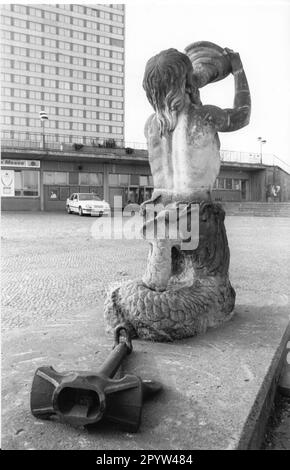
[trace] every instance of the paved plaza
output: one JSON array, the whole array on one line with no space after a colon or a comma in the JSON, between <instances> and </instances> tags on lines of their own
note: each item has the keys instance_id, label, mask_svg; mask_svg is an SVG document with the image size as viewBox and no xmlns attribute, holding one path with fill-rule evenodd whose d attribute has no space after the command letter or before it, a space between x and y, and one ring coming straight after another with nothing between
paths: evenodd
<instances>
[{"instance_id":1,"label":"paved plaza","mask_svg":"<svg viewBox=\"0 0 290 470\"><path fill-rule=\"evenodd\" d=\"M89 323L94 323L94 316L102 306L105 291L110 283L123 279L140 277L145 269L148 247L147 241L139 240L123 240L97 239L92 236L96 224L101 224L103 219L56 213L19 213L2 213L2 335L7 342L15 337L15 360L21 358L24 363L29 357L29 351L21 350L22 346L17 340L22 329L37 334L37 330L44 335L46 328L60 327L66 330L68 326ZM237 303L241 292L253 307L259 306L263 296L265 306L287 306L289 301L290 258L289 253L289 240L290 218L226 217L226 225L231 254L230 277L237 294ZM9 382L13 376L13 359L7 362L4 343L3 350L3 397L2 412L3 438L7 448L17 448L18 444L22 448L29 448L29 444L25 445L25 421L21 428L14 428L10 418L15 406ZM278 445L289 447L289 434L284 433ZM32 376L23 384L28 394ZM66 344L63 343L61 352L66 352ZM25 413L26 418L30 419L29 408ZM87 344L84 337L84 351ZM14 384L19 388L22 384ZM289 413L287 418L290 426Z\"/></svg>"}]
</instances>

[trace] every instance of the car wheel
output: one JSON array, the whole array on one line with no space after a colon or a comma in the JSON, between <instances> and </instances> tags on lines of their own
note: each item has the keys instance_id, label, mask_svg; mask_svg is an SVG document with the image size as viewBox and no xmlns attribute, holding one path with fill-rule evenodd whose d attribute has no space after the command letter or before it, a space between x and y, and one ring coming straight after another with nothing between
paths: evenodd
<instances>
[{"instance_id":1,"label":"car wheel","mask_svg":"<svg viewBox=\"0 0 290 470\"><path fill-rule=\"evenodd\" d=\"M78 210L79 216L83 216L83 211L81 205Z\"/></svg>"},{"instance_id":2,"label":"car wheel","mask_svg":"<svg viewBox=\"0 0 290 470\"><path fill-rule=\"evenodd\" d=\"M71 214L72 212L69 205L67 205L66 208L68 214Z\"/></svg>"}]
</instances>

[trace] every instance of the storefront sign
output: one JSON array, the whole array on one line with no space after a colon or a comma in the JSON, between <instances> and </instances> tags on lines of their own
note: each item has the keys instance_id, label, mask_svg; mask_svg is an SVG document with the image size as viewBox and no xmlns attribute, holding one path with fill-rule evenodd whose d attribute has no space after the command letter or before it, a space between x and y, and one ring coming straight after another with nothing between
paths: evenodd
<instances>
[{"instance_id":1,"label":"storefront sign","mask_svg":"<svg viewBox=\"0 0 290 470\"><path fill-rule=\"evenodd\" d=\"M19 160L7 159L3 159L1 162L1 166L4 167L8 167L29 168L40 168L40 161L34 160Z\"/></svg>"},{"instance_id":2,"label":"storefront sign","mask_svg":"<svg viewBox=\"0 0 290 470\"><path fill-rule=\"evenodd\" d=\"M9 197L14 196L14 170L1 170L1 196L4 197Z\"/></svg>"}]
</instances>

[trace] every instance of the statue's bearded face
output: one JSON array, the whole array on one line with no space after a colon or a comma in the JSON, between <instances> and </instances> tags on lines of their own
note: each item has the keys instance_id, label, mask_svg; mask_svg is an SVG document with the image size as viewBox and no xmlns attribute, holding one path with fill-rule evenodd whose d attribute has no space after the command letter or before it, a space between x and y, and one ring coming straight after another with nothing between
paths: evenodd
<instances>
[{"instance_id":1,"label":"statue's bearded face","mask_svg":"<svg viewBox=\"0 0 290 470\"><path fill-rule=\"evenodd\" d=\"M193 82L193 70L191 62L188 56L174 49L168 49L160 53L149 60L146 66L143 82L143 87L146 91L147 97L156 112L157 117L159 121L161 136L167 131L173 131L176 125L178 113L182 110L185 104L186 94L188 94L192 102L199 103L199 98L198 91Z\"/></svg>"}]
</instances>

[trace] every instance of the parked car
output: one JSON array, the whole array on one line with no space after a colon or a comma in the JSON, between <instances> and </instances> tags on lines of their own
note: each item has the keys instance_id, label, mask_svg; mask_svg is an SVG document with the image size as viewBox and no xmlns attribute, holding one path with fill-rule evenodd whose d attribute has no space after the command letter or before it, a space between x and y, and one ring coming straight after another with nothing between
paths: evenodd
<instances>
[{"instance_id":1,"label":"parked car","mask_svg":"<svg viewBox=\"0 0 290 470\"><path fill-rule=\"evenodd\" d=\"M101 200L96 194L92 193L74 193L66 200L66 209L68 214L77 213L81 216L88 214L92 216L96 215L97 216L108 215L110 212L110 206L105 200Z\"/></svg>"}]
</instances>

